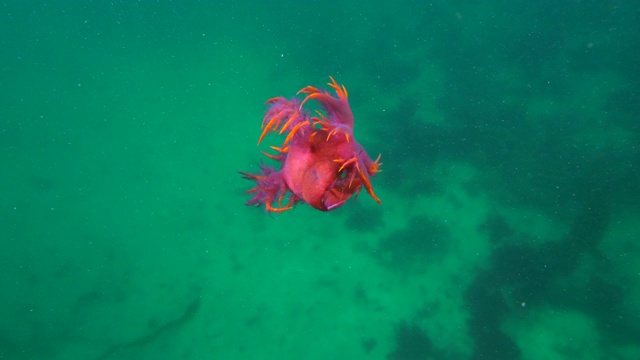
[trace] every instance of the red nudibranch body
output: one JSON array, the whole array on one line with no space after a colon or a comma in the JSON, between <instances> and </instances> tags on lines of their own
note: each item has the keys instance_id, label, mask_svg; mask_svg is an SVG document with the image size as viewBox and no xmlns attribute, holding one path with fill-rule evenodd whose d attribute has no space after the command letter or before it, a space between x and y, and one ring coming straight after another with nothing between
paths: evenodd
<instances>
[{"instance_id":1,"label":"red nudibranch body","mask_svg":"<svg viewBox=\"0 0 640 360\"><path fill-rule=\"evenodd\" d=\"M257 144L263 140L266 134L277 131L281 134L287 134L281 147L270 146L277 154L263 154L281 163L280 170L262 164L260 174L240 173L247 179L255 181L256 186L246 192L253 196L246 204L250 206L264 206L268 212L282 212L290 209L299 202L303 201L315 208L324 211L334 210L342 205L354 194L358 194L363 186L375 202L382 203L375 194L369 178L380 171L380 155L376 160L372 160L364 149L355 139L353 135L354 118L348 102L347 90L330 77L331 82L327 84L335 90L337 97L332 96L327 91L310 86L305 87L298 92L307 95L302 101L295 97L289 100L280 96L266 101L268 108L263 119L262 131ZM316 111L317 116L313 116L302 107L310 100L316 100L325 112ZM286 205L282 202L289 193Z\"/></svg>"}]
</instances>

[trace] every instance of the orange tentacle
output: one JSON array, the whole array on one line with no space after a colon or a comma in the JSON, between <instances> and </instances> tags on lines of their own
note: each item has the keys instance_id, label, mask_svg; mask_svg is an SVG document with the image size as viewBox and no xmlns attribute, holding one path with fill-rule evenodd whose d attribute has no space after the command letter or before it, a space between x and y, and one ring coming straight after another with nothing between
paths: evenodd
<instances>
[{"instance_id":1,"label":"orange tentacle","mask_svg":"<svg viewBox=\"0 0 640 360\"><path fill-rule=\"evenodd\" d=\"M277 155L273 155L268 153L264 151L261 151L262 154L272 159L277 161L281 161L282 159L280 154Z\"/></svg>"},{"instance_id":2,"label":"orange tentacle","mask_svg":"<svg viewBox=\"0 0 640 360\"><path fill-rule=\"evenodd\" d=\"M312 93L306 97L305 98L301 103L300 105L300 109L302 109L303 105L308 101L312 99L318 98L324 95L323 93L315 92L316 93Z\"/></svg>"},{"instance_id":3,"label":"orange tentacle","mask_svg":"<svg viewBox=\"0 0 640 360\"><path fill-rule=\"evenodd\" d=\"M299 112L296 111L292 116L290 116L289 120L283 125L279 133L280 134L282 134L291 123L292 121L296 119L299 113Z\"/></svg>"},{"instance_id":4,"label":"orange tentacle","mask_svg":"<svg viewBox=\"0 0 640 360\"><path fill-rule=\"evenodd\" d=\"M268 200L265 204L266 210L279 213L292 209L292 207L291 202L285 206L283 207L275 207L271 206L271 202L269 201Z\"/></svg>"},{"instance_id":5,"label":"orange tentacle","mask_svg":"<svg viewBox=\"0 0 640 360\"><path fill-rule=\"evenodd\" d=\"M379 155L376 159L371 165L368 170L370 174L374 174L382 171L379 167L383 164L380 162L379 161L381 157L381 154L379 154Z\"/></svg>"},{"instance_id":6,"label":"orange tentacle","mask_svg":"<svg viewBox=\"0 0 640 360\"><path fill-rule=\"evenodd\" d=\"M269 131L273 125L276 119L274 116L273 118L271 118L264 128L260 136L257 144L259 145Z\"/></svg>"},{"instance_id":7,"label":"orange tentacle","mask_svg":"<svg viewBox=\"0 0 640 360\"><path fill-rule=\"evenodd\" d=\"M327 84L335 90L338 97L342 99L346 99L348 96L347 90L345 86L344 85L340 86L331 75L330 78L332 82Z\"/></svg>"},{"instance_id":8,"label":"orange tentacle","mask_svg":"<svg viewBox=\"0 0 640 360\"><path fill-rule=\"evenodd\" d=\"M344 162L339 169L338 172L342 171L345 166L347 166L347 165L355 162L358 161L358 157L356 156L353 157L345 161Z\"/></svg>"},{"instance_id":9,"label":"orange tentacle","mask_svg":"<svg viewBox=\"0 0 640 360\"><path fill-rule=\"evenodd\" d=\"M275 102L281 99L284 99L281 97L273 97L275 98L271 98L265 101L265 105L268 104Z\"/></svg>"},{"instance_id":10,"label":"orange tentacle","mask_svg":"<svg viewBox=\"0 0 640 360\"><path fill-rule=\"evenodd\" d=\"M309 123L308 121L304 121L299 123L294 126L285 139L283 146L287 144L293 137L295 134L302 126L309 125Z\"/></svg>"},{"instance_id":11,"label":"orange tentacle","mask_svg":"<svg viewBox=\"0 0 640 360\"><path fill-rule=\"evenodd\" d=\"M356 165L364 186L367 191L374 200L379 204L381 204L381 200L376 196L373 190L372 186L368 177L362 170L358 165Z\"/></svg>"}]
</instances>

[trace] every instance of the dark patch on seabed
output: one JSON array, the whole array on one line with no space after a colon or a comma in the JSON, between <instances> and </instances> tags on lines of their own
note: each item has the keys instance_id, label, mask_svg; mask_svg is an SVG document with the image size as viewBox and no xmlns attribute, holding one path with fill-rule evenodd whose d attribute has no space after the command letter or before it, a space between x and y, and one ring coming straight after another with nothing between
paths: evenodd
<instances>
[{"instance_id":1,"label":"dark patch on seabed","mask_svg":"<svg viewBox=\"0 0 640 360\"><path fill-rule=\"evenodd\" d=\"M137 338L125 343L112 345L101 355L95 359L97 360L120 359L131 358L135 353L141 350L147 345L155 341L162 336L177 330L193 319L196 315L200 307L201 303L200 296L196 296L194 300L190 303L188 305L182 313L182 315L174 320L161 324L149 332Z\"/></svg>"},{"instance_id":2,"label":"dark patch on seabed","mask_svg":"<svg viewBox=\"0 0 640 360\"><path fill-rule=\"evenodd\" d=\"M614 278L608 262L599 252L598 247L609 224L610 214L608 201L600 194L596 194L586 201L581 212L574 220L570 230L564 240L529 246L530 241L513 239L504 244L506 238L517 235L511 230L505 228L505 222L494 219L484 228L499 246L492 256L491 262L492 266L479 274L466 293L466 298L470 311L469 329L476 345L471 359L519 359L521 354L516 344L501 330L502 321L515 310L513 304L525 303L528 309L548 306L586 310L592 315L612 343L634 344L640 331L640 326L632 321L630 314L624 314L622 301L625 290L606 278ZM568 296L566 287L557 285L557 281L569 277L576 269L585 255L593 258L597 268L586 283L569 290L573 295Z\"/></svg>"},{"instance_id":3,"label":"dark patch on seabed","mask_svg":"<svg viewBox=\"0 0 640 360\"><path fill-rule=\"evenodd\" d=\"M442 358L436 349L435 351L433 344L427 335L416 324L410 323L402 322L397 325L395 333L396 347L392 352L387 355L387 360L403 360L426 359L442 359Z\"/></svg>"},{"instance_id":4,"label":"dark patch on seabed","mask_svg":"<svg viewBox=\"0 0 640 360\"><path fill-rule=\"evenodd\" d=\"M408 225L403 229L394 232L380 239L374 255L380 264L392 270L397 271L406 275L423 273L426 269L426 265L435 262L444 255L448 248L449 232L443 225L425 216L418 216L409 220Z\"/></svg>"}]
</instances>

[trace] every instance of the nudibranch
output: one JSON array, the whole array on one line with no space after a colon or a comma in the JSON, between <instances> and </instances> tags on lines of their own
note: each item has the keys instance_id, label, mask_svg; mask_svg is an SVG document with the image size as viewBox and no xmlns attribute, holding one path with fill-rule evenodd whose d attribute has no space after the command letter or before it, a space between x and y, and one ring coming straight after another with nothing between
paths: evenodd
<instances>
[{"instance_id":1,"label":"nudibranch","mask_svg":"<svg viewBox=\"0 0 640 360\"><path fill-rule=\"evenodd\" d=\"M295 97L288 99L279 96L266 101L267 108L262 124L262 132L258 140L259 145L268 133L287 134L281 147L270 146L277 154L262 153L280 164L280 170L263 164L259 174L240 172L244 178L255 182L256 186L245 192L253 196L245 205L254 206L263 206L270 212L282 212L290 209L302 201L321 211L331 211L341 206L353 195L358 194L363 186L376 203L382 203L374 192L370 178L380 171L380 156L373 161L353 136L354 117L348 102L347 89L330 77L331 81L328 85L335 90L337 98L325 90L310 86L305 87L297 93L306 95L302 101ZM316 110L313 116L304 106L311 100L315 100L324 112Z\"/></svg>"}]
</instances>

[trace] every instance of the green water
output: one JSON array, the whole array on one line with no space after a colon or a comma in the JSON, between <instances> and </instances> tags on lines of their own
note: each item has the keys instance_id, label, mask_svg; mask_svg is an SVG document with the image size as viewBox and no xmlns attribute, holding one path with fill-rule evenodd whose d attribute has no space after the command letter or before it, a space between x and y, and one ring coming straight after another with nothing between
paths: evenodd
<instances>
[{"instance_id":1,"label":"green water","mask_svg":"<svg viewBox=\"0 0 640 360\"><path fill-rule=\"evenodd\" d=\"M633 1L490 1L470 2L293 2L7 1L0 6L0 359L640 359L640 65L640 7ZM325 87L330 75L348 88L358 140L373 157L382 154L382 171L371 181L383 205L378 205L365 193L333 212L323 213L301 203L294 210L272 216L245 204L249 184L236 171L256 171L268 146L280 144L275 136L256 146L267 98L292 95L307 85Z\"/></svg>"}]
</instances>

